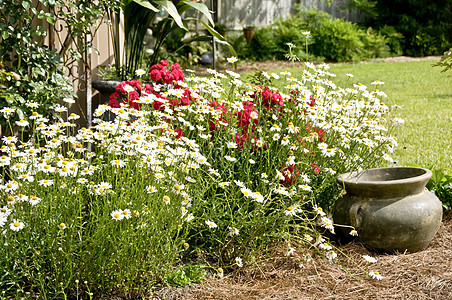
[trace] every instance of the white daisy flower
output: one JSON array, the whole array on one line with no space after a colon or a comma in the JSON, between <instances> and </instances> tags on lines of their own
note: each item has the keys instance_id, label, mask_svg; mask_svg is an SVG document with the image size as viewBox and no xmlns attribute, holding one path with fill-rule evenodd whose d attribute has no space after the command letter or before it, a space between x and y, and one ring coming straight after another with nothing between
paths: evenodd
<instances>
[{"instance_id":1,"label":"white daisy flower","mask_svg":"<svg viewBox=\"0 0 452 300\"><path fill-rule=\"evenodd\" d=\"M376 263L378 260L375 258L368 255L363 255L363 257L367 262L372 263Z\"/></svg>"},{"instance_id":2,"label":"white daisy flower","mask_svg":"<svg viewBox=\"0 0 452 300\"><path fill-rule=\"evenodd\" d=\"M110 213L112 214L110 214L113 220L118 221L122 220L123 218L124 220L124 215L121 210L116 210L112 212Z\"/></svg>"},{"instance_id":3,"label":"white daisy flower","mask_svg":"<svg viewBox=\"0 0 452 300\"><path fill-rule=\"evenodd\" d=\"M210 228L216 228L218 227L217 224L213 223L215 222L210 221L206 220L208 221L205 221L206 225Z\"/></svg>"},{"instance_id":4,"label":"white daisy flower","mask_svg":"<svg viewBox=\"0 0 452 300\"><path fill-rule=\"evenodd\" d=\"M370 277L374 279L381 280L383 279L383 276L377 271L370 271L369 274Z\"/></svg>"},{"instance_id":5,"label":"white daisy flower","mask_svg":"<svg viewBox=\"0 0 452 300\"><path fill-rule=\"evenodd\" d=\"M13 219L11 224L10 225L10 229L13 231L17 231L15 232L22 230L25 226L26 225L22 222L15 219Z\"/></svg>"}]
</instances>

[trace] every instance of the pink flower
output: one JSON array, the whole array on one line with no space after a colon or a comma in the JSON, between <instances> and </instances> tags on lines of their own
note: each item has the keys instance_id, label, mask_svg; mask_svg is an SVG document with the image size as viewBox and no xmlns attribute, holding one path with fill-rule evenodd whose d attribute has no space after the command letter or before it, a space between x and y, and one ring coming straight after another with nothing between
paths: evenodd
<instances>
[{"instance_id":1,"label":"pink flower","mask_svg":"<svg viewBox=\"0 0 452 300\"><path fill-rule=\"evenodd\" d=\"M320 168L316 165L318 164L311 164L311 166L315 175L318 175L320 172Z\"/></svg>"}]
</instances>

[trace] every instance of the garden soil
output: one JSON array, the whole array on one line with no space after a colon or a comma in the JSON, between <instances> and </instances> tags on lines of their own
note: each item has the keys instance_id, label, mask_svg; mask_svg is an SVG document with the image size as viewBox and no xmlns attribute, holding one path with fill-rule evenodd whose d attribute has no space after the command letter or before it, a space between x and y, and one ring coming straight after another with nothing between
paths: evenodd
<instances>
[{"instance_id":1,"label":"garden soil","mask_svg":"<svg viewBox=\"0 0 452 300\"><path fill-rule=\"evenodd\" d=\"M442 225L433 240L427 248L417 253L407 253L385 254L371 252L360 244L354 243L339 246L340 263L331 263L327 258L313 257L311 261L305 262L297 251L293 256L286 256L284 251L275 250L269 259L253 266L246 266L220 278L209 274L203 284L180 288L165 287L160 290L156 299L184 299L189 300L222 299L226 300L257 299L261 300L270 299L284 300L289 299L357 299L442 299L447 300L452 299L452 214L443 217ZM236 72L240 73L281 68L294 67L289 62L272 61L268 62L247 62L239 64ZM422 59L437 60L441 57L412 58L408 57L396 57L383 60L389 62L421 60ZM378 271L383 277L382 281L365 276L366 267L370 271ZM378 261L374 264L366 263L362 255L374 256ZM206 74L206 69L197 69L196 74L201 75Z\"/></svg>"},{"instance_id":2,"label":"garden soil","mask_svg":"<svg viewBox=\"0 0 452 300\"><path fill-rule=\"evenodd\" d=\"M275 251L272 257L255 266L249 266L236 270L222 278L209 275L203 284L180 288L167 287L160 290L158 299L184 299L188 300L221 299L228 300L275 299L279 300L294 299L352 299L356 300L365 299L442 299L447 300L452 299L452 213L443 218L442 225L433 240L427 248L422 251L413 253L380 254L369 251L360 244L355 243L339 246L339 250L344 252L337 257L342 257L339 263L332 263L327 259L320 257L313 257L310 262L304 262L300 253L287 257L283 251ZM369 277L365 278L364 271L368 265L368 271L377 271L383 276L382 280L373 279ZM371 264L364 262L363 255L368 255L377 259L377 263Z\"/></svg>"}]
</instances>

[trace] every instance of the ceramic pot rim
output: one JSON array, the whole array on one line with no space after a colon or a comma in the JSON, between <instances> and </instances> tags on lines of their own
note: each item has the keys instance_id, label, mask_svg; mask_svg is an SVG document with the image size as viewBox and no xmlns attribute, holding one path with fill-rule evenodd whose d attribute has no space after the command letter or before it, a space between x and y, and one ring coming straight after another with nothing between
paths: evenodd
<instances>
[{"instance_id":1,"label":"ceramic pot rim","mask_svg":"<svg viewBox=\"0 0 452 300\"><path fill-rule=\"evenodd\" d=\"M360 171L355 171L347 173L342 174L337 177L337 181L342 184L353 185L387 185L412 184L420 182L428 182L432 175L431 171L427 169L418 167L389 167L387 168L377 168L367 169ZM398 172L411 172L415 173L416 171L419 172L419 175L415 174L414 176L397 179L383 180L377 180L367 179L365 175L371 173L380 173L384 172L394 174Z\"/></svg>"}]
</instances>

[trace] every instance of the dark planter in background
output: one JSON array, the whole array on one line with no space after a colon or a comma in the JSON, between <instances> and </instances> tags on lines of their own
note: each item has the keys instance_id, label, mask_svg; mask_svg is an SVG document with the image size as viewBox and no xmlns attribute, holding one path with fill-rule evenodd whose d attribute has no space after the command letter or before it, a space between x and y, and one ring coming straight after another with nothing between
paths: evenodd
<instances>
[{"instance_id":1,"label":"dark planter in background","mask_svg":"<svg viewBox=\"0 0 452 300\"><path fill-rule=\"evenodd\" d=\"M243 30L244 36L247 42L249 43L251 41L254 36L255 32L255 27L249 26L248 27L244 27Z\"/></svg>"}]
</instances>

